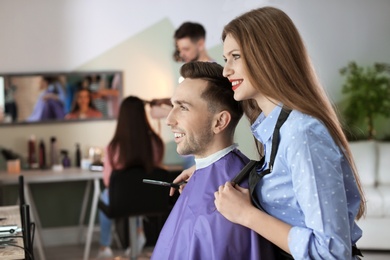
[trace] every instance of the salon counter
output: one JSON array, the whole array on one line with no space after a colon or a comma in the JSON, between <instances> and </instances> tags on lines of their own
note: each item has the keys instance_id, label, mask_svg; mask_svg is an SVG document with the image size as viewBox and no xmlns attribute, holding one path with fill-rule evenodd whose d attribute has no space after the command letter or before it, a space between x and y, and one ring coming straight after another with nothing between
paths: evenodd
<instances>
[{"instance_id":1,"label":"salon counter","mask_svg":"<svg viewBox=\"0 0 390 260\"><path fill-rule=\"evenodd\" d=\"M19 175L23 175L27 203L31 206L33 218L37 225L37 239L42 241L37 243L42 245L40 250L41 258L44 257L44 247L46 240L42 239L42 230L47 228L62 227L73 227L78 226L82 229L85 225L88 225L86 240L91 239L93 226L95 226L97 201L103 186L102 180L103 176L103 172L94 172L77 168L66 168L62 171L42 170L29 170L21 171L20 174L10 174L6 172L0 172L0 186L2 190L3 205L15 205L17 198L17 188ZM182 167L168 165L167 168L172 180L182 171Z\"/></svg>"},{"instance_id":2,"label":"salon counter","mask_svg":"<svg viewBox=\"0 0 390 260\"><path fill-rule=\"evenodd\" d=\"M25 182L29 184L30 191L34 200L36 209L39 213L42 226L45 228L49 228L69 226L73 226L77 225L79 218L81 205L82 201L88 181L95 178L102 178L102 172L94 172L77 168L66 168L62 171L42 170L23 170L18 174L10 174L5 171L0 171L0 205L15 205L18 198L18 191L17 187L19 174L23 175ZM172 180L184 169L179 165L166 165ZM102 180L99 185L103 187Z\"/></svg>"}]
</instances>

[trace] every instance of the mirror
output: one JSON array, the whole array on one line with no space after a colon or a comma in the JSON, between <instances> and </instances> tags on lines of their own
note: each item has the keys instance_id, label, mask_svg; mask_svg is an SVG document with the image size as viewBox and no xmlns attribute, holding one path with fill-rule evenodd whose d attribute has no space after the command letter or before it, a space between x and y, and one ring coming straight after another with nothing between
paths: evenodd
<instances>
[{"instance_id":1,"label":"mirror","mask_svg":"<svg viewBox=\"0 0 390 260\"><path fill-rule=\"evenodd\" d=\"M121 71L85 71L87 72L53 73L30 73L8 74L0 74L0 125L4 125L58 122L112 119L117 117L119 107L122 96L122 88L123 80Z\"/></svg>"}]
</instances>

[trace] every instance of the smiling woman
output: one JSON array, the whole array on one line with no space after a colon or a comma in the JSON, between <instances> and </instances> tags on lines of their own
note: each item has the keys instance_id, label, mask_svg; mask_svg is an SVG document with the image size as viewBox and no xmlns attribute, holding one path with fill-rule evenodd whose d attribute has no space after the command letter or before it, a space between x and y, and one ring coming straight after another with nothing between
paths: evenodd
<instances>
[{"instance_id":1,"label":"smiling woman","mask_svg":"<svg viewBox=\"0 0 390 260\"><path fill-rule=\"evenodd\" d=\"M122 71L87 71L89 72L57 73L42 73L8 74L0 75L0 125L58 122L63 122L67 119L80 120L91 119L112 119L116 118L119 104L122 94ZM94 110L93 116L85 116L86 111L79 111L83 95L79 95L79 103L78 105L76 94L81 90L87 90L88 107ZM81 108L85 110L86 106Z\"/></svg>"}]
</instances>

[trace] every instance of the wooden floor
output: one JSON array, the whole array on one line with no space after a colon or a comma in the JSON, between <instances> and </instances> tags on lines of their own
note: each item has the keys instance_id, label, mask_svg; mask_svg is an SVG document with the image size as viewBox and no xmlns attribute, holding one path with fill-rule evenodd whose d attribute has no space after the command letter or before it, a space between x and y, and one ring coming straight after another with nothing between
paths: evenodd
<instances>
[{"instance_id":1,"label":"wooden floor","mask_svg":"<svg viewBox=\"0 0 390 260\"><path fill-rule=\"evenodd\" d=\"M68 245L66 246L61 246L49 247L45 248L45 254L47 260L83 260L84 245ZM390 260L390 251L363 251L364 258L362 260ZM124 255L124 250L113 249L115 257L107 260L126 260L130 258ZM137 260L149 260L153 249L152 247L146 247L142 253ZM95 260L98 250L98 244L93 244L91 248L90 260ZM37 253L35 253L35 260L39 260Z\"/></svg>"}]
</instances>

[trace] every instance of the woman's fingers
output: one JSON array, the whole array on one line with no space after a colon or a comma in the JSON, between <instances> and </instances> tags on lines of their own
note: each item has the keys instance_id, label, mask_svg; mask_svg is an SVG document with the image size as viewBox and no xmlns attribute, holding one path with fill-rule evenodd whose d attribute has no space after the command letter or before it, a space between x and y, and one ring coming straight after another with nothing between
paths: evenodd
<instances>
[{"instance_id":1,"label":"woman's fingers","mask_svg":"<svg viewBox=\"0 0 390 260\"><path fill-rule=\"evenodd\" d=\"M195 170L195 166L193 166L189 168L182 171L173 181L173 183L179 183L184 181L188 181L191 177ZM173 196L176 190L175 188L170 188L170 192L169 195L172 196ZM185 186L185 184L184 184L180 186L179 190L180 194L183 190Z\"/></svg>"},{"instance_id":2,"label":"woman's fingers","mask_svg":"<svg viewBox=\"0 0 390 260\"><path fill-rule=\"evenodd\" d=\"M214 194L215 199L214 202L217 209L221 214L229 220L233 222L238 223L244 210L251 206L250 198L248 189L243 188L238 185L233 186L229 181L223 185L219 186L218 190Z\"/></svg>"}]
</instances>

